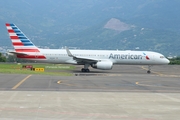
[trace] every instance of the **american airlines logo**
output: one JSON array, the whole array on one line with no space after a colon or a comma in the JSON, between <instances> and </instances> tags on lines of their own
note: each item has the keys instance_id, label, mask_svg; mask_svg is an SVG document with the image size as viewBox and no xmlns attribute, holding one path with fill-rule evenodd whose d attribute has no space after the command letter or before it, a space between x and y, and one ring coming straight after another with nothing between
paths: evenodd
<instances>
[{"instance_id":1,"label":"american airlines logo","mask_svg":"<svg viewBox=\"0 0 180 120\"><path fill-rule=\"evenodd\" d=\"M129 54L113 54L112 52L109 56L109 59L143 59L144 56L147 60L150 60L150 58L144 52L143 55L136 55L136 54L131 54L129 53ZM145 55L143 56L143 55Z\"/></svg>"},{"instance_id":2,"label":"american airlines logo","mask_svg":"<svg viewBox=\"0 0 180 120\"><path fill-rule=\"evenodd\" d=\"M150 60L150 58L144 53L143 53L147 60Z\"/></svg>"}]
</instances>

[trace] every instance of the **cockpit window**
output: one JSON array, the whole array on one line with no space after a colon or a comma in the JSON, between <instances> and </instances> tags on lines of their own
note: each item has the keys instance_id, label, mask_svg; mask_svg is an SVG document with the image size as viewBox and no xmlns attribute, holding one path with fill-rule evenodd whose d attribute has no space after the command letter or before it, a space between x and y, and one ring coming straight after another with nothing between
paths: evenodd
<instances>
[{"instance_id":1,"label":"cockpit window","mask_svg":"<svg viewBox=\"0 0 180 120\"><path fill-rule=\"evenodd\" d=\"M164 58L164 56L160 56L160 58Z\"/></svg>"}]
</instances>

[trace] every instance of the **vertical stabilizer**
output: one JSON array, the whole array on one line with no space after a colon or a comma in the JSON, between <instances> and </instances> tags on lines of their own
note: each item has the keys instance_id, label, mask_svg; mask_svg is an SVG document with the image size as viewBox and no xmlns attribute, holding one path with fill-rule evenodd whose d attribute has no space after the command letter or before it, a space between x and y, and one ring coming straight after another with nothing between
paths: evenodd
<instances>
[{"instance_id":1,"label":"vertical stabilizer","mask_svg":"<svg viewBox=\"0 0 180 120\"><path fill-rule=\"evenodd\" d=\"M42 59L46 59L46 57L42 54L41 54L39 49L32 43L20 29L14 24L10 23L6 23L6 27L8 31L10 38L12 42L12 44L15 50L15 52L11 52L15 54L16 54L18 58L30 59L35 60Z\"/></svg>"},{"instance_id":2,"label":"vertical stabilizer","mask_svg":"<svg viewBox=\"0 0 180 120\"><path fill-rule=\"evenodd\" d=\"M16 52L39 52L39 50L26 36L15 24L6 23L6 27L8 31L10 38L12 42L12 44Z\"/></svg>"}]
</instances>

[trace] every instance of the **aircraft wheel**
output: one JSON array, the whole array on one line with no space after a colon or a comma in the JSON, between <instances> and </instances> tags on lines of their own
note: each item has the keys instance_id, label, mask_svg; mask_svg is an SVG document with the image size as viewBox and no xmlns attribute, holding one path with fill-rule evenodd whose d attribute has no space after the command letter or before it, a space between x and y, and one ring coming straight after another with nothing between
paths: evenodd
<instances>
[{"instance_id":1,"label":"aircraft wheel","mask_svg":"<svg viewBox=\"0 0 180 120\"><path fill-rule=\"evenodd\" d=\"M85 69L83 68L82 67L81 72L85 72Z\"/></svg>"},{"instance_id":2,"label":"aircraft wheel","mask_svg":"<svg viewBox=\"0 0 180 120\"><path fill-rule=\"evenodd\" d=\"M81 72L89 72L91 70L83 68L82 67Z\"/></svg>"},{"instance_id":3,"label":"aircraft wheel","mask_svg":"<svg viewBox=\"0 0 180 120\"><path fill-rule=\"evenodd\" d=\"M85 72L89 72L91 70L87 69L86 68Z\"/></svg>"},{"instance_id":4,"label":"aircraft wheel","mask_svg":"<svg viewBox=\"0 0 180 120\"><path fill-rule=\"evenodd\" d=\"M146 72L149 74L152 72L149 70Z\"/></svg>"}]
</instances>

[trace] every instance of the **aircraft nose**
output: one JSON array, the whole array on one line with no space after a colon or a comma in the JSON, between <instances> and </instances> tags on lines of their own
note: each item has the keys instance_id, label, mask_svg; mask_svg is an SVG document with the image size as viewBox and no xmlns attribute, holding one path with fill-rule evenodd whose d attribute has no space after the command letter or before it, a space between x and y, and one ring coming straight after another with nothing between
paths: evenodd
<instances>
[{"instance_id":1,"label":"aircraft nose","mask_svg":"<svg viewBox=\"0 0 180 120\"><path fill-rule=\"evenodd\" d=\"M167 58L165 63L169 64L170 62Z\"/></svg>"}]
</instances>

